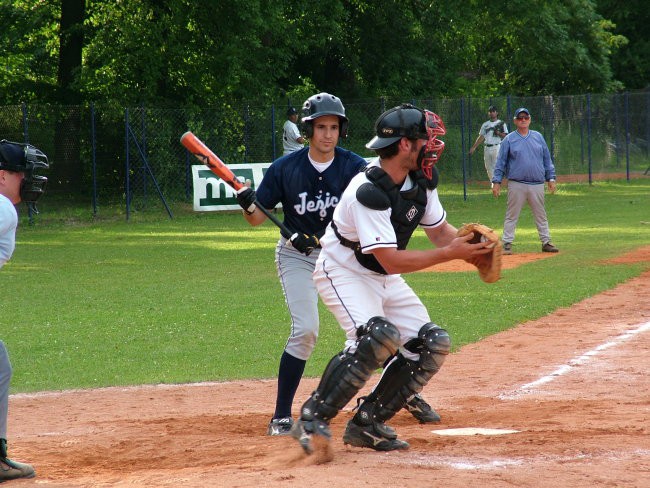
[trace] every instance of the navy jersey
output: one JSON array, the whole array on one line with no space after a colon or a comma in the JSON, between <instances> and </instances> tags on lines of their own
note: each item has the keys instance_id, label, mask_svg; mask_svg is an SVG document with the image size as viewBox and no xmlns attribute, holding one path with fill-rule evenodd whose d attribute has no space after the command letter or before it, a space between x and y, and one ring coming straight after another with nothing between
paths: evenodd
<instances>
[{"instance_id":1,"label":"navy jersey","mask_svg":"<svg viewBox=\"0 0 650 488\"><path fill-rule=\"evenodd\" d=\"M278 203L282 203L284 215L284 223L291 231L321 236L332 218L334 209L338 203L343 192L352 178L365 168L366 161L357 154L336 146L333 163L321 174L314 168L308 157L309 148L307 147L279 158L269 167L256 191L257 201L267 209L273 209Z\"/></svg>"}]
</instances>

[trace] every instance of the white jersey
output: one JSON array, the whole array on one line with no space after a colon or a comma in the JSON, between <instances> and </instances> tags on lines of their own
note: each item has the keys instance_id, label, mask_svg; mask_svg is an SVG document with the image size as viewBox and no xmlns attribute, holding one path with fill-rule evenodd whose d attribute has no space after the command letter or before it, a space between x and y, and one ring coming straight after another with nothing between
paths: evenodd
<instances>
[{"instance_id":1,"label":"white jersey","mask_svg":"<svg viewBox=\"0 0 650 488\"><path fill-rule=\"evenodd\" d=\"M9 199L3 195L0 194L0 268L10 259L15 248L15 235L18 221L15 207Z\"/></svg>"},{"instance_id":2,"label":"white jersey","mask_svg":"<svg viewBox=\"0 0 650 488\"><path fill-rule=\"evenodd\" d=\"M297 139L301 137L298 127L295 123L290 120L286 120L283 127L283 143L284 155L303 148L303 144L297 142Z\"/></svg>"},{"instance_id":3,"label":"white jersey","mask_svg":"<svg viewBox=\"0 0 650 488\"><path fill-rule=\"evenodd\" d=\"M367 254L380 247L397 247L396 234L390 219L392 209L373 210L360 203L356 198L356 190L363 184L369 182L364 171L353 178L343 194L340 201L334 210L333 221L336 225L339 232L344 238L354 242L359 242L363 253ZM378 274L361 265L354 256L354 251L342 245L329 224L321 242L322 249L318 261L327 260L347 269L354 274ZM420 222L421 227L436 227L444 223L446 219L446 214L439 200L437 190L427 190L427 204L424 215ZM414 183L408 176L402 187L402 192L412 188ZM367 166L379 166L379 160L375 158Z\"/></svg>"},{"instance_id":4,"label":"white jersey","mask_svg":"<svg viewBox=\"0 0 650 488\"><path fill-rule=\"evenodd\" d=\"M503 122L498 119L493 122L489 120L483 123L480 129L479 134L485 138L484 144L489 147L497 145L501 143L502 139L494 134L493 128ZM508 133L507 127L504 122L502 132Z\"/></svg>"}]
</instances>

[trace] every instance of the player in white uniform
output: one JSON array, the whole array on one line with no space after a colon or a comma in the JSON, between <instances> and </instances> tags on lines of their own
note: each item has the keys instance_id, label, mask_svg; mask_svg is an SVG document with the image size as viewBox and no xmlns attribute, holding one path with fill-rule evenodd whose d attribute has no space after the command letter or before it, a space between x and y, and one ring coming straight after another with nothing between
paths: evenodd
<instances>
[{"instance_id":1,"label":"player in white uniform","mask_svg":"<svg viewBox=\"0 0 650 488\"><path fill-rule=\"evenodd\" d=\"M345 348L330 361L317 388L303 405L300 418L291 431L306 452L313 452L312 435L330 438L329 422L356 394L374 372L392 358L370 396L359 399L359 408L347 425L343 439L346 444L383 451L408 448L408 443L398 439L396 432L385 424L415 395L419 393L441 366L452 345L447 332L432 322L425 307L400 275L454 259L464 259L488 252L487 243L469 244L472 235L456 238L457 229L446 221L446 214L438 198L436 163L445 145L436 136L446 133L442 120L434 113L405 104L383 113L375 123L376 136L365 146L376 151L379 157L371 162L367 170L354 178L344 192L321 242L322 248L313 275L320 297L346 333ZM419 224L435 248L426 250L406 250L408 241Z\"/></svg>"},{"instance_id":2,"label":"player in white uniform","mask_svg":"<svg viewBox=\"0 0 650 488\"><path fill-rule=\"evenodd\" d=\"M298 112L294 107L290 107L287 111L287 119L283 126L283 155L286 155L292 152L302 149L304 146L305 139L300 132L296 122L298 118Z\"/></svg>"},{"instance_id":3,"label":"player in white uniform","mask_svg":"<svg viewBox=\"0 0 650 488\"><path fill-rule=\"evenodd\" d=\"M507 124L498 118L498 112L496 106L490 106L488 109L489 120L483 123L479 131L479 135L469 151L470 155L474 153L478 146L484 142L484 164L489 180L492 181L497 158L502 140L508 133Z\"/></svg>"},{"instance_id":4,"label":"player in white uniform","mask_svg":"<svg viewBox=\"0 0 650 488\"><path fill-rule=\"evenodd\" d=\"M24 201L35 210L34 204L44 192L48 178L35 175L34 170L48 167L47 158L43 153L31 145L11 142L2 139L0 143L0 269L10 259L15 248L15 236L18 220L15 204ZM14 479L35 477L35 470L31 465L11 460L7 456L7 425L10 381L12 376L12 369L7 350L0 335L0 483ZM9 334L6 330L0 332Z\"/></svg>"}]
</instances>

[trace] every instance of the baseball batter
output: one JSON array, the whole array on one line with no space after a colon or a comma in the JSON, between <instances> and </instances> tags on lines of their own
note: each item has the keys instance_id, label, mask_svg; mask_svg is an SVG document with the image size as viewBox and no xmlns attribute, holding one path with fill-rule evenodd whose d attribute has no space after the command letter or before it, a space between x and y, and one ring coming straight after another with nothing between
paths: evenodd
<instances>
[{"instance_id":1,"label":"baseball batter","mask_svg":"<svg viewBox=\"0 0 650 488\"><path fill-rule=\"evenodd\" d=\"M0 143L0 269L10 259L15 248L15 237L18 221L15 205L22 200L33 206L43 193L47 182L47 178L35 175L34 170L48 167L47 158L43 153L31 145L10 142L3 139ZM7 425L9 392L12 369L5 344L0 339L0 483L10 480L22 478L31 478L35 476L35 470L31 465L14 461L8 458L7 447Z\"/></svg>"},{"instance_id":2,"label":"baseball batter","mask_svg":"<svg viewBox=\"0 0 650 488\"><path fill-rule=\"evenodd\" d=\"M469 154L473 154L479 145L483 142L484 148L484 164L489 180L492 181L497 158L501 142L508 132L507 126L503 121L498 118L498 109L494 106L488 107L488 114L489 120L483 123L479 131L479 135L469 151Z\"/></svg>"},{"instance_id":3,"label":"baseball batter","mask_svg":"<svg viewBox=\"0 0 650 488\"><path fill-rule=\"evenodd\" d=\"M372 161L364 172L353 179L335 209L333 219L321 241L322 248L316 264L314 278L320 297L344 330L347 338L344 349L330 361L317 388L303 405L300 416L291 432L307 453L313 452L312 435L330 438L329 422L357 393L373 372L392 358L370 396L360 398L356 414L347 424L343 439L346 444L386 451L408 448L408 443L397 438L396 432L385 424L415 395L420 392L442 365L452 345L446 331L432 322L426 308L400 275L454 259L463 259L489 252L485 243L469 244L472 235L456 238L456 228L449 224L437 193L437 173L434 167L445 145L436 137L445 133L444 123L436 114L405 104L382 113L375 125L376 135L365 147L376 151L379 157ZM436 248L427 250L406 250L409 239L419 225Z\"/></svg>"},{"instance_id":4,"label":"baseball batter","mask_svg":"<svg viewBox=\"0 0 650 488\"><path fill-rule=\"evenodd\" d=\"M241 189L237 198L244 211L244 216L251 225L260 225L267 217L255 208L255 200L268 209L274 209L278 203L282 203L285 226L295 234L281 235L276 247L275 257L278 274L291 319L290 333L280 360L275 411L267 430L268 435L287 435L293 424L291 412L293 400L307 361L315 346L319 330L318 295L311 276L320 251L319 242L346 186L366 165L365 159L352 152L336 146L340 137L346 137L348 122L343 104L339 98L327 93L320 93L309 98L303 105L303 122L309 146L277 159L269 168L256 191L249 188Z\"/></svg>"}]
</instances>

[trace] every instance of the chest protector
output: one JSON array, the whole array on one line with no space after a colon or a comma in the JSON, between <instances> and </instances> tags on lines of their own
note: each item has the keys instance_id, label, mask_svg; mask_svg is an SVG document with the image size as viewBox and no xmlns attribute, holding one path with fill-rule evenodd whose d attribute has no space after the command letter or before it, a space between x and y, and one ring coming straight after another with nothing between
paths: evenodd
<instances>
[{"instance_id":1,"label":"chest protector","mask_svg":"<svg viewBox=\"0 0 650 488\"><path fill-rule=\"evenodd\" d=\"M374 210L384 210L391 208L391 223L395 231L397 242L397 249L402 250L406 248L411 237L424 215L427 203L427 191L436 188L438 181L438 174L434 166L433 177L430 181L419 171L408 173L414 182L414 186L406 191L401 191L384 170L377 166L373 166L366 169L366 175L370 182L362 184L357 190L356 195L358 201L365 206ZM372 254L363 254L360 247L360 243L351 241L341 236L333 222L332 223L335 233L342 245L352 249L358 262L367 269L383 274L388 274Z\"/></svg>"}]
</instances>

